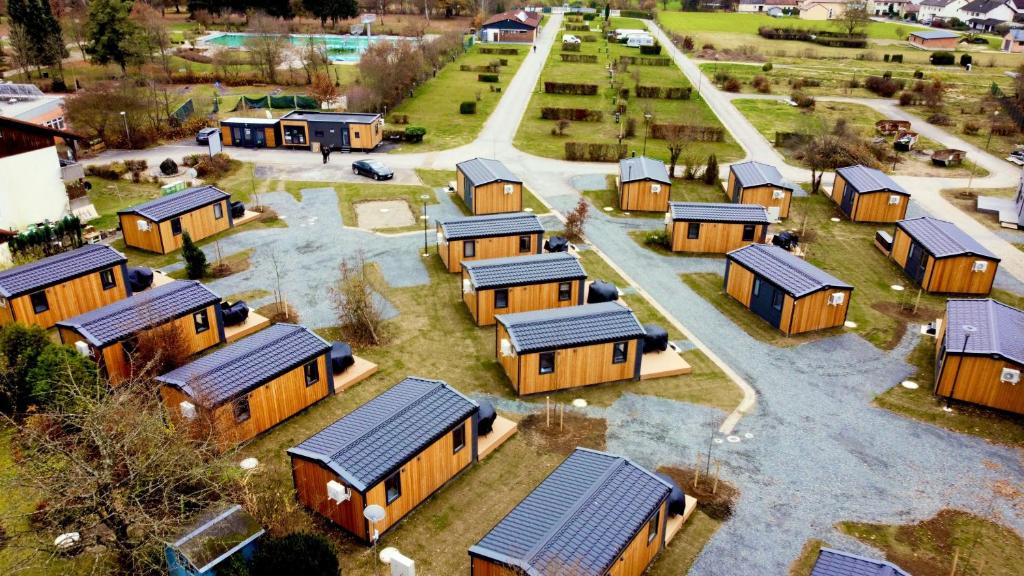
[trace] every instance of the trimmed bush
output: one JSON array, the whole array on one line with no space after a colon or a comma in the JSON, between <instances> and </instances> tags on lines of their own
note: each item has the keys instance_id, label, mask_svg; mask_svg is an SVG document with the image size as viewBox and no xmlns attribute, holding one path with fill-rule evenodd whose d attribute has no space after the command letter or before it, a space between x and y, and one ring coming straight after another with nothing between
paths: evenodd
<instances>
[{"instance_id":1,"label":"trimmed bush","mask_svg":"<svg viewBox=\"0 0 1024 576\"><path fill-rule=\"evenodd\" d=\"M645 86L637 84L634 88L635 95L639 98L661 98L673 100L680 100L689 99L692 91L692 87L671 87Z\"/></svg>"},{"instance_id":2,"label":"trimmed bush","mask_svg":"<svg viewBox=\"0 0 1024 576\"><path fill-rule=\"evenodd\" d=\"M973 63L973 57L969 54L965 54L960 55L959 64L961 67L965 67Z\"/></svg>"},{"instance_id":3,"label":"trimmed bush","mask_svg":"<svg viewBox=\"0 0 1024 576\"><path fill-rule=\"evenodd\" d=\"M626 145L576 142L566 142L564 146L565 154L565 159L573 161L585 161L612 162L625 158L627 151Z\"/></svg>"},{"instance_id":4,"label":"trimmed bush","mask_svg":"<svg viewBox=\"0 0 1024 576\"><path fill-rule=\"evenodd\" d=\"M564 52L581 52L581 44L563 42L560 49Z\"/></svg>"},{"instance_id":5,"label":"trimmed bush","mask_svg":"<svg viewBox=\"0 0 1024 576\"><path fill-rule=\"evenodd\" d=\"M507 55L517 55L520 53L518 49L514 48L486 47L479 47L479 53L484 54Z\"/></svg>"},{"instance_id":6,"label":"trimmed bush","mask_svg":"<svg viewBox=\"0 0 1024 576\"><path fill-rule=\"evenodd\" d=\"M117 180L129 172L123 163L117 161L106 164L89 165L85 167L85 173L90 176L94 176L106 179Z\"/></svg>"},{"instance_id":7,"label":"trimmed bush","mask_svg":"<svg viewBox=\"0 0 1024 576\"><path fill-rule=\"evenodd\" d=\"M459 71L468 72L498 73L499 69L499 66L493 65L472 65L462 64Z\"/></svg>"},{"instance_id":8,"label":"trimmed bush","mask_svg":"<svg viewBox=\"0 0 1024 576\"><path fill-rule=\"evenodd\" d=\"M570 31L590 31L590 26L586 24L580 24L568 22L564 26L565 30Z\"/></svg>"},{"instance_id":9,"label":"trimmed bush","mask_svg":"<svg viewBox=\"0 0 1024 576\"><path fill-rule=\"evenodd\" d=\"M636 65L659 66L671 66L671 59L666 57L655 58L651 58L627 56L620 56L618 63L625 65Z\"/></svg>"},{"instance_id":10,"label":"trimmed bush","mask_svg":"<svg viewBox=\"0 0 1024 576\"><path fill-rule=\"evenodd\" d=\"M923 71L919 70L915 70L913 74L913 78L918 79L923 79L924 73L923 75Z\"/></svg>"},{"instance_id":11,"label":"trimmed bush","mask_svg":"<svg viewBox=\"0 0 1024 576\"><path fill-rule=\"evenodd\" d=\"M544 92L551 94L586 95L596 95L598 91L598 86L593 84L584 84L568 83L552 82L544 81Z\"/></svg>"},{"instance_id":12,"label":"trimmed bush","mask_svg":"<svg viewBox=\"0 0 1024 576\"><path fill-rule=\"evenodd\" d=\"M499 82L499 74L478 74L478 81L488 83L495 83Z\"/></svg>"},{"instance_id":13,"label":"trimmed bush","mask_svg":"<svg viewBox=\"0 0 1024 576\"><path fill-rule=\"evenodd\" d=\"M187 277L194 280L203 278L205 275L209 266L204 252L195 245L187 231L183 233L182 257L185 261L185 266Z\"/></svg>"},{"instance_id":14,"label":"trimmed bush","mask_svg":"<svg viewBox=\"0 0 1024 576\"><path fill-rule=\"evenodd\" d=\"M599 110L584 109L576 108L565 108L543 107L541 110L541 118L547 120L563 120L593 122L600 122L603 118L603 112Z\"/></svg>"},{"instance_id":15,"label":"trimmed bush","mask_svg":"<svg viewBox=\"0 0 1024 576\"><path fill-rule=\"evenodd\" d=\"M656 43L652 46L640 46L640 54L653 56L661 54L662 50L661 45Z\"/></svg>"},{"instance_id":16,"label":"trimmed bush","mask_svg":"<svg viewBox=\"0 0 1024 576\"><path fill-rule=\"evenodd\" d=\"M872 76L868 76L865 81L865 88L872 92L877 94L882 97L888 98L891 97L904 88L904 82L900 80L895 80L891 78Z\"/></svg>"},{"instance_id":17,"label":"trimmed bush","mask_svg":"<svg viewBox=\"0 0 1024 576\"><path fill-rule=\"evenodd\" d=\"M648 19L652 19L653 17L651 12L639 10L620 10L620 17L625 18Z\"/></svg>"},{"instance_id":18,"label":"trimmed bush","mask_svg":"<svg viewBox=\"0 0 1024 576\"><path fill-rule=\"evenodd\" d=\"M476 101L462 101L459 110L461 114L467 115L476 113Z\"/></svg>"},{"instance_id":19,"label":"trimmed bush","mask_svg":"<svg viewBox=\"0 0 1024 576\"><path fill-rule=\"evenodd\" d=\"M939 51L931 54L930 59L930 63L937 66L946 65L951 65L955 63L955 55L949 52L943 51Z\"/></svg>"},{"instance_id":20,"label":"trimmed bush","mask_svg":"<svg viewBox=\"0 0 1024 576\"><path fill-rule=\"evenodd\" d=\"M417 126L410 126L405 129L404 133L406 142L418 143L422 141L426 133L426 128ZM475 108L475 102L473 102Z\"/></svg>"},{"instance_id":21,"label":"trimmed bush","mask_svg":"<svg viewBox=\"0 0 1024 576\"><path fill-rule=\"evenodd\" d=\"M762 71L766 72L770 72L773 68L773 66L771 62L766 62L762 67Z\"/></svg>"},{"instance_id":22,"label":"trimmed bush","mask_svg":"<svg viewBox=\"0 0 1024 576\"><path fill-rule=\"evenodd\" d=\"M685 139L690 141L711 142L719 142L724 140L724 131L722 127L675 124L652 124L650 127L650 134L653 139L664 139L669 131L681 130Z\"/></svg>"},{"instance_id":23,"label":"trimmed bush","mask_svg":"<svg viewBox=\"0 0 1024 576\"><path fill-rule=\"evenodd\" d=\"M723 84L723 89L728 92L734 92L732 93L740 92L742 86L740 81L735 78L730 78Z\"/></svg>"},{"instance_id":24,"label":"trimmed bush","mask_svg":"<svg viewBox=\"0 0 1024 576\"><path fill-rule=\"evenodd\" d=\"M587 63L598 63L597 55L585 54L573 54L561 53L560 55L562 62Z\"/></svg>"},{"instance_id":25,"label":"trimmed bush","mask_svg":"<svg viewBox=\"0 0 1024 576\"><path fill-rule=\"evenodd\" d=\"M178 171L178 165L172 158L167 158L163 161L162 161L159 167L162 174L166 176L170 176L176 174Z\"/></svg>"}]
</instances>

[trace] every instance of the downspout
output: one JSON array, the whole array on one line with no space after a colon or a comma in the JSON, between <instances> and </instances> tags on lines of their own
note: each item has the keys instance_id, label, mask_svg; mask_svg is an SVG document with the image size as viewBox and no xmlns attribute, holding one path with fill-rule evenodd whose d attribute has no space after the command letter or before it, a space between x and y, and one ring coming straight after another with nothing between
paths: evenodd
<instances>
[{"instance_id":1,"label":"downspout","mask_svg":"<svg viewBox=\"0 0 1024 576\"><path fill-rule=\"evenodd\" d=\"M327 349L329 350L323 354L325 361L325 374L327 377L327 381L328 395L334 395L335 392L334 385L333 371L332 366L331 349Z\"/></svg>"},{"instance_id":2,"label":"downspout","mask_svg":"<svg viewBox=\"0 0 1024 576\"><path fill-rule=\"evenodd\" d=\"M133 293L132 291L130 282L128 280L127 263L127 259L120 264L120 268L122 273L122 281L124 285L126 293L126 297L131 297ZM14 315L12 306L12 319ZM10 302L10 299L7 300Z\"/></svg>"},{"instance_id":3,"label":"downspout","mask_svg":"<svg viewBox=\"0 0 1024 576\"><path fill-rule=\"evenodd\" d=\"M791 335L793 330L793 320L795 316L795 311L797 306L798 300L793 296L788 295L790 294L785 294L784 299L784 303L786 298L791 298L792 302L791 311L791 315L789 320L788 327L787 331L785 332L787 336Z\"/></svg>"},{"instance_id":4,"label":"downspout","mask_svg":"<svg viewBox=\"0 0 1024 576\"><path fill-rule=\"evenodd\" d=\"M636 350L635 353L635 359L633 381L639 381L641 377L641 373L643 350L643 337L634 340Z\"/></svg>"}]
</instances>

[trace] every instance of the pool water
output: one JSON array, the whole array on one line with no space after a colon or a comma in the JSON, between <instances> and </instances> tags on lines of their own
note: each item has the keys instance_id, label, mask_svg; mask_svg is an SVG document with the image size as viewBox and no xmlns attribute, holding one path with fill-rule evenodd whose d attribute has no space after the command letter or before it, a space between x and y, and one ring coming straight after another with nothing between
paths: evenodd
<instances>
[{"instance_id":1,"label":"pool water","mask_svg":"<svg viewBox=\"0 0 1024 576\"><path fill-rule=\"evenodd\" d=\"M290 34L287 38L292 45L301 46L307 44L311 38L316 42L326 45L328 56L332 61L357 61L361 55L368 47L371 41L375 43L383 40L393 41L395 37L385 36L375 36L371 38L364 36L340 35L326 34L322 35ZM207 43L221 46L234 47L243 47L250 35L243 33L226 32L206 39Z\"/></svg>"}]
</instances>

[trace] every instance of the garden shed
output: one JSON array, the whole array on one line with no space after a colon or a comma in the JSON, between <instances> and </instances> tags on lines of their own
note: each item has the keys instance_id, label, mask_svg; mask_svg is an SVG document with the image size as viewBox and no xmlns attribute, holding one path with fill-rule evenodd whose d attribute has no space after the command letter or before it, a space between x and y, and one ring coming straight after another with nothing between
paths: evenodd
<instances>
[{"instance_id":1,"label":"garden shed","mask_svg":"<svg viewBox=\"0 0 1024 576\"><path fill-rule=\"evenodd\" d=\"M0 272L0 325L15 322L49 328L57 322L115 302L131 295L132 291L127 281L127 260L123 254L106 245L90 244Z\"/></svg>"},{"instance_id":2,"label":"garden shed","mask_svg":"<svg viewBox=\"0 0 1024 576\"><path fill-rule=\"evenodd\" d=\"M997 256L950 222L929 217L897 221L893 239L893 245L889 257L905 271L906 275L927 292L987 295L991 290L1000 260Z\"/></svg>"},{"instance_id":3,"label":"garden shed","mask_svg":"<svg viewBox=\"0 0 1024 576\"><path fill-rule=\"evenodd\" d=\"M579 305L583 304L586 274L578 258L566 251L544 254L472 261L463 263L462 280L463 299L477 324L481 326L494 324L497 313L511 313Z\"/></svg>"},{"instance_id":4,"label":"garden shed","mask_svg":"<svg viewBox=\"0 0 1024 576\"><path fill-rule=\"evenodd\" d=\"M218 566L235 556L247 560L251 559L259 542L265 531L255 519L238 504L223 506L215 506L204 512L193 522L173 541L166 544L165 551L170 576L216 576Z\"/></svg>"},{"instance_id":5,"label":"garden shed","mask_svg":"<svg viewBox=\"0 0 1024 576\"><path fill-rule=\"evenodd\" d=\"M614 381L640 379L644 330L632 311L616 302L603 303L501 315L496 316L496 349L498 360L518 395L526 395Z\"/></svg>"},{"instance_id":6,"label":"garden shed","mask_svg":"<svg viewBox=\"0 0 1024 576\"><path fill-rule=\"evenodd\" d=\"M955 50L959 41L960 36L953 32L947 30L933 29L927 30L915 30L909 34L908 41L912 46L928 50Z\"/></svg>"},{"instance_id":7,"label":"garden shed","mask_svg":"<svg viewBox=\"0 0 1024 576\"><path fill-rule=\"evenodd\" d=\"M172 252L183 246L183 233L188 232L193 241L198 241L224 231L234 226L230 205L230 195L214 186L204 185L173 193L118 212L120 227L124 237L125 245L142 250L164 254Z\"/></svg>"},{"instance_id":8,"label":"garden shed","mask_svg":"<svg viewBox=\"0 0 1024 576\"><path fill-rule=\"evenodd\" d=\"M250 439L333 393L333 375L329 363L331 345L307 328L292 324L278 323L158 377L160 396L172 420L184 426L196 425L205 433L210 431L220 444L226 445Z\"/></svg>"},{"instance_id":9,"label":"garden shed","mask_svg":"<svg viewBox=\"0 0 1024 576\"><path fill-rule=\"evenodd\" d=\"M741 204L751 204L763 206L768 210L769 217L774 221L789 217L792 194L800 188L784 178L777 168L771 165L754 161L731 164L726 189L731 202Z\"/></svg>"},{"instance_id":10,"label":"garden shed","mask_svg":"<svg viewBox=\"0 0 1024 576\"><path fill-rule=\"evenodd\" d=\"M861 165L857 165L837 169L830 197L839 207L841 211L854 222L895 222L905 218L910 199L910 193L888 176L879 170Z\"/></svg>"},{"instance_id":11,"label":"garden shed","mask_svg":"<svg viewBox=\"0 0 1024 576\"><path fill-rule=\"evenodd\" d=\"M463 261L542 253L544 229L538 217L532 213L521 212L515 213L462 217L437 221L437 250L448 271L453 272L461 272Z\"/></svg>"},{"instance_id":12,"label":"garden shed","mask_svg":"<svg viewBox=\"0 0 1024 576\"><path fill-rule=\"evenodd\" d=\"M667 543L666 528L670 514L669 497L675 487L672 483L623 457L584 448L576 448L567 458L478 542L469 549L471 573L477 576L494 576L568 574L575 576L641 576Z\"/></svg>"},{"instance_id":13,"label":"garden shed","mask_svg":"<svg viewBox=\"0 0 1024 576\"><path fill-rule=\"evenodd\" d=\"M132 376L132 355L136 348L141 333L160 328L176 331L190 355L223 343L225 339L220 303L221 298L197 281L175 281L147 290L108 305L57 323L58 333L63 344L72 346L95 360L113 386Z\"/></svg>"},{"instance_id":14,"label":"garden shed","mask_svg":"<svg viewBox=\"0 0 1024 576\"><path fill-rule=\"evenodd\" d=\"M725 292L744 306L787 335L842 326L845 322L853 287L781 248L760 244L752 244L727 254L724 284Z\"/></svg>"},{"instance_id":15,"label":"garden shed","mask_svg":"<svg viewBox=\"0 0 1024 576\"><path fill-rule=\"evenodd\" d=\"M945 315L939 326L936 340L935 395L1024 415L1024 386L1020 381L1024 363L1024 311L991 299L949 299L947 303Z\"/></svg>"},{"instance_id":16,"label":"garden shed","mask_svg":"<svg viewBox=\"0 0 1024 576\"><path fill-rule=\"evenodd\" d=\"M666 212L670 200L672 183L664 163L657 160L641 156L622 159L619 163L619 177L618 190L619 208L624 211L639 211Z\"/></svg>"},{"instance_id":17,"label":"garden shed","mask_svg":"<svg viewBox=\"0 0 1024 576\"><path fill-rule=\"evenodd\" d=\"M456 164L456 192L473 215L515 212L522 211L522 180L512 173L504 164L497 160L481 158L477 158Z\"/></svg>"},{"instance_id":18,"label":"garden shed","mask_svg":"<svg viewBox=\"0 0 1024 576\"><path fill-rule=\"evenodd\" d=\"M251 148L276 148L282 143L280 122L278 118L233 117L220 121L221 140L224 146L231 146Z\"/></svg>"},{"instance_id":19,"label":"garden shed","mask_svg":"<svg viewBox=\"0 0 1024 576\"><path fill-rule=\"evenodd\" d=\"M478 37L481 42L521 43L532 44L536 36L536 31L540 24L542 15L537 12L517 9L495 14L482 23Z\"/></svg>"},{"instance_id":20,"label":"garden shed","mask_svg":"<svg viewBox=\"0 0 1024 576\"><path fill-rule=\"evenodd\" d=\"M289 450L293 479L300 502L366 543L372 542L375 530L384 533L477 459L477 423L478 405L443 381L408 377ZM386 512L385 519L372 527L364 517L363 510L370 505L382 506Z\"/></svg>"},{"instance_id":21,"label":"garden shed","mask_svg":"<svg viewBox=\"0 0 1024 576\"><path fill-rule=\"evenodd\" d=\"M329 112L323 111L295 110L280 117L281 145L285 147L294 147L309 148L317 151L325 147L335 150L346 152L353 150L370 151L377 147L383 139L384 120L380 113Z\"/></svg>"},{"instance_id":22,"label":"garden shed","mask_svg":"<svg viewBox=\"0 0 1024 576\"><path fill-rule=\"evenodd\" d=\"M725 253L752 243L764 243L770 219L767 211L763 206L750 204L671 202L667 216L666 231L672 252Z\"/></svg>"}]
</instances>

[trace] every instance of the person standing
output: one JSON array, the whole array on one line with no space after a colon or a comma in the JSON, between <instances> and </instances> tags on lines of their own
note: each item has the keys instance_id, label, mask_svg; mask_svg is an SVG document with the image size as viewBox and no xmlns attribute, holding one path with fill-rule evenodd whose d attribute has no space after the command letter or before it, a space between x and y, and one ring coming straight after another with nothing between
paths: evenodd
<instances>
[{"instance_id":1,"label":"person standing","mask_svg":"<svg viewBox=\"0 0 1024 576\"><path fill-rule=\"evenodd\" d=\"M325 145L321 147L321 151L323 160L323 164L327 164L329 159L330 153L331 151L329 146Z\"/></svg>"}]
</instances>

